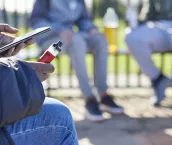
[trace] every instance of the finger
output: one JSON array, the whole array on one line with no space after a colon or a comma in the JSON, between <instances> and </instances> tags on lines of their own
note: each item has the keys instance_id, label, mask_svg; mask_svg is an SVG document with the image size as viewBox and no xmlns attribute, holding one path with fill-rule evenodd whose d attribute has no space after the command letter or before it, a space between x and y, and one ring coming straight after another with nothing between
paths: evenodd
<instances>
[{"instance_id":1,"label":"finger","mask_svg":"<svg viewBox=\"0 0 172 145\"><path fill-rule=\"evenodd\" d=\"M52 64L40 63L39 62L39 67L38 71L42 72L43 73L53 73L55 69L53 65Z\"/></svg>"},{"instance_id":2,"label":"finger","mask_svg":"<svg viewBox=\"0 0 172 145\"><path fill-rule=\"evenodd\" d=\"M37 75L39 78L41 82L42 82L48 79L48 74L44 73L37 73Z\"/></svg>"},{"instance_id":3,"label":"finger","mask_svg":"<svg viewBox=\"0 0 172 145\"><path fill-rule=\"evenodd\" d=\"M26 44L25 46L25 43L20 43L20 44L16 46L14 52L13 50L12 56L16 55L21 49L25 48Z\"/></svg>"},{"instance_id":4,"label":"finger","mask_svg":"<svg viewBox=\"0 0 172 145\"><path fill-rule=\"evenodd\" d=\"M53 73L55 69L53 65L48 63L46 64L47 63L33 62L28 63L31 65L33 69L34 69L38 72L43 73Z\"/></svg>"},{"instance_id":5,"label":"finger","mask_svg":"<svg viewBox=\"0 0 172 145\"><path fill-rule=\"evenodd\" d=\"M16 48L10 48L8 51L4 52L5 53L1 56L6 57L12 56L12 54L15 49Z\"/></svg>"},{"instance_id":6,"label":"finger","mask_svg":"<svg viewBox=\"0 0 172 145\"><path fill-rule=\"evenodd\" d=\"M15 37L3 34L2 34L0 38L0 47L5 45L11 42L15 39Z\"/></svg>"},{"instance_id":7,"label":"finger","mask_svg":"<svg viewBox=\"0 0 172 145\"><path fill-rule=\"evenodd\" d=\"M22 49L30 45L35 43L36 42L32 39L29 40L24 43L22 43L18 45L13 53L13 55L15 55Z\"/></svg>"},{"instance_id":8,"label":"finger","mask_svg":"<svg viewBox=\"0 0 172 145\"><path fill-rule=\"evenodd\" d=\"M10 26L7 24L0 24L0 32L5 32L14 34L18 32L18 29L15 28Z\"/></svg>"},{"instance_id":9,"label":"finger","mask_svg":"<svg viewBox=\"0 0 172 145\"><path fill-rule=\"evenodd\" d=\"M25 42L26 46L27 46L31 45L35 43L35 40L33 39L29 39L29 40Z\"/></svg>"}]
</instances>

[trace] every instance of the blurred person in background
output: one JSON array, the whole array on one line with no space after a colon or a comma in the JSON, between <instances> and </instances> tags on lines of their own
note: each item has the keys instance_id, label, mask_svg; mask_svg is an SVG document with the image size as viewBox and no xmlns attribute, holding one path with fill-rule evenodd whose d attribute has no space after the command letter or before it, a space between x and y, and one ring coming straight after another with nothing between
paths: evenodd
<instances>
[{"instance_id":1,"label":"blurred person in background","mask_svg":"<svg viewBox=\"0 0 172 145\"><path fill-rule=\"evenodd\" d=\"M45 94L41 82L48 78L48 73L51 73L55 70L51 64L47 64L34 62L25 62L9 56L14 56L23 48L34 43L32 39L24 43L21 43L15 47L10 49L0 54L0 119L0 145L61 145L77 145L78 143L76 132L72 117L70 112L68 108L62 103L56 100L48 98L45 99ZM17 34L18 30L6 24L0 24L0 47L1 47L14 40L14 37L8 35L3 33Z\"/></svg>"},{"instance_id":2,"label":"blurred person in background","mask_svg":"<svg viewBox=\"0 0 172 145\"><path fill-rule=\"evenodd\" d=\"M156 67L151 58L153 53L160 52L158 53L168 52L172 52L172 40L171 36L172 32L172 1L170 0L143 0L141 8L139 13L138 18L140 25L134 29L133 30L133 31L126 36L126 42L131 53L134 57L138 63L142 71L150 78L153 88L155 92L155 96L152 97L152 101L153 105L158 106L159 106L161 102L165 97L165 89L171 84L171 80L166 76L162 74L162 72L158 69Z\"/></svg>"},{"instance_id":3,"label":"blurred person in background","mask_svg":"<svg viewBox=\"0 0 172 145\"><path fill-rule=\"evenodd\" d=\"M107 93L108 88L106 83L107 73L106 71L107 67L107 59L108 53L107 46L107 42L104 36L98 32L97 27L93 24L91 16L85 6L84 0L36 0L30 19L31 25L33 29L46 26L51 26L52 31L46 35L36 40L39 47L44 50L49 47L52 43L57 41L60 39L64 44L63 50L69 54L79 82L80 88L82 92L86 102L85 106L87 111L86 116L89 120L97 122L105 120L102 115L102 111L106 111L112 114L123 113L123 108L117 105L113 100L112 96ZM94 54L95 58L95 86L97 87L98 93L100 97L100 101L97 100L93 92L87 72L85 60L85 56L88 50ZM73 31L73 26L77 25L79 29L78 33Z\"/></svg>"}]
</instances>

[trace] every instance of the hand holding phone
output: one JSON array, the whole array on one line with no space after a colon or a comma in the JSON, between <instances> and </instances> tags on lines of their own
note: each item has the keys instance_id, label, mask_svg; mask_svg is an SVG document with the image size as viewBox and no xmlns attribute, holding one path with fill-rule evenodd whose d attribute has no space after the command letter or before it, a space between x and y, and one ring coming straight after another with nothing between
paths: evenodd
<instances>
[{"instance_id":1,"label":"hand holding phone","mask_svg":"<svg viewBox=\"0 0 172 145\"><path fill-rule=\"evenodd\" d=\"M41 27L43 28L39 28L32 31L22 36L18 37L15 38L12 42L7 44L7 45L0 47L0 54L8 50L18 46L19 45L23 43L26 43L30 40L35 36L37 36L46 32L50 31L52 29L49 27Z\"/></svg>"},{"instance_id":2,"label":"hand holding phone","mask_svg":"<svg viewBox=\"0 0 172 145\"><path fill-rule=\"evenodd\" d=\"M19 31L17 29L10 26L6 24L0 24L0 49L2 45L3 46L13 41L14 41L15 37L11 36L5 33L15 34ZM21 43L18 45L9 50L5 51L1 53L0 52L0 57L7 57L15 55L23 48L34 43L34 39L33 41L32 39L25 42L26 43Z\"/></svg>"}]
</instances>

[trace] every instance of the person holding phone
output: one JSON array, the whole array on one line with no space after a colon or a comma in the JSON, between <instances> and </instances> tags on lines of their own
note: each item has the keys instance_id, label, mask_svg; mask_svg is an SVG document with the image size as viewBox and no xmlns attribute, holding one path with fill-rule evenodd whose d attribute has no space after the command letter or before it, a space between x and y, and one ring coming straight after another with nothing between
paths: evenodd
<instances>
[{"instance_id":1,"label":"person holding phone","mask_svg":"<svg viewBox=\"0 0 172 145\"><path fill-rule=\"evenodd\" d=\"M16 45L20 45L18 46L21 47L21 45L25 43L26 43L26 45L28 40L32 40L33 37L40 35L51 30L51 28L47 27L41 27L43 28L39 28L33 31L29 32L22 36L18 37L16 37L13 41L13 37L9 37L8 40L9 38L9 42L7 39L6 41L10 43L6 44L6 42L2 42L2 46L0 48L0 53L3 54L2 52L6 51L10 49L10 51L8 51L9 53L11 50L11 53L12 51L14 56L14 53L12 48L19 47ZM17 51L21 50L18 48ZM2 36L0 37L3 37L3 34L1 34ZM16 29L13 30L17 31ZM12 41L10 40L11 38L12 40ZM16 50L15 53L17 53Z\"/></svg>"},{"instance_id":2,"label":"person holding phone","mask_svg":"<svg viewBox=\"0 0 172 145\"><path fill-rule=\"evenodd\" d=\"M54 68L51 64L47 64L36 62L26 62L19 60L15 57L10 57L16 55L19 51L25 47L34 43L34 40L31 39L24 43L21 43L15 47L8 50L0 54L0 145L24 145L22 144L31 145L59 145L61 144L66 145L70 144L77 145L78 143L75 127L72 118L71 114L68 108L62 103L56 100L52 99L45 98L44 91L41 82L48 78L48 74L53 72ZM14 34L18 32L18 30L6 24L0 24L0 47L5 45L10 42L14 40L14 37L7 35L2 32Z\"/></svg>"},{"instance_id":3,"label":"person holding phone","mask_svg":"<svg viewBox=\"0 0 172 145\"><path fill-rule=\"evenodd\" d=\"M10 36L3 33L3 32L13 34L15 34L19 31L15 28L11 27L7 24L0 24L0 48L5 45L13 41L15 37ZM29 40L25 43L21 43L15 47L8 50L2 53L0 53L0 57L4 57L13 56L15 55L23 48L34 43L34 41L35 40L31 39Z\"/></svg>"},{"instance_id":4,"label":"person holding phone","mask_svg":"<svg viewBox=\"0 0 172 145\"><path fill-rule=\"evenodd\" d=\"M107 42L103 34L100 34L96 26L92 23L92 18L85 5L84 0L36 0L33 9L30 19L31 26L34 29L41 27L50 26L52 29L52 31L43 36L39 37L36 41L40 48L44 50L52 43L60 39L64 43L63 51L68 53L71 59L72 64L79 82L80 88L85 99L85 105L87 112L86 116L89 120L97 122L104 121L102 114L103 111L106 111L112 114L116 114L123 113L123 108L116 104L113 100L111 95L107 93L108 87L106 81L107 75L106 71L108 50L107 49ZM100 97L100 102L98 102L93 92L87 72L85 60L85 56L87 51L92 52L95 57L95 85L97 89L98 93ZM78 26L79 30L78 32L74 32L73 26Z\"/></svg>"}]
</instances>

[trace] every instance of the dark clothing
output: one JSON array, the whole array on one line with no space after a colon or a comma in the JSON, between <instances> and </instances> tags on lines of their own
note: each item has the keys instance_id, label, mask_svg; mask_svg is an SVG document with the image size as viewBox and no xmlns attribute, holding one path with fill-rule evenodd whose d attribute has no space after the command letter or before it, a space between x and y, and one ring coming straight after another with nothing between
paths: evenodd
<instances>
[{"instance_id":1,"label":"dark clothing","mask_svg":"<svg viewBox=\"0 0 172 145\"><path fill-rule=\"evenodd\" d=\"M46 34L37 38L36 39L39 46L43 46L41 44L48 40L50 40L60 35L61 32L65 30L71 30L72 32L74 25L79 26L78 27L81 32L85 32L88 33L92 28L96 28L92 21L92 17L86 8L84 1L85 0L36 0L30 18L30 23L32 28L35 29L41 27L50 26L52 30ZM73 7L69 6L72 5Z\"/></svg>"},{"instance_id":2,"label":"dark clothing","mask_svg":"<svg viewBox=\"0 0 172 145\"><path fill-rule=\"evenodd\" d=\"M143 23L147 21L151 21L166 20L172 20L172 0L143 0L141 3L141 5L139 9L140 9L139 11L139 15L138 19L140 23Z\"/></svg>"},{"instance_id":3,"label":"dark clothing","mask_svg":"<svg viewBox=\"0 0 172 145\"><path fill-rule=\"evenodd\" d=\"M10 124L27 117L36 114L40 109L43 103L45 97L44 92L42 85L35 72L27 63L16 60L18 59L12 58L0 58L0 145L13 145L12 141L8 135L3 127L4 126Z\"/></svg>"}]
</instances>

